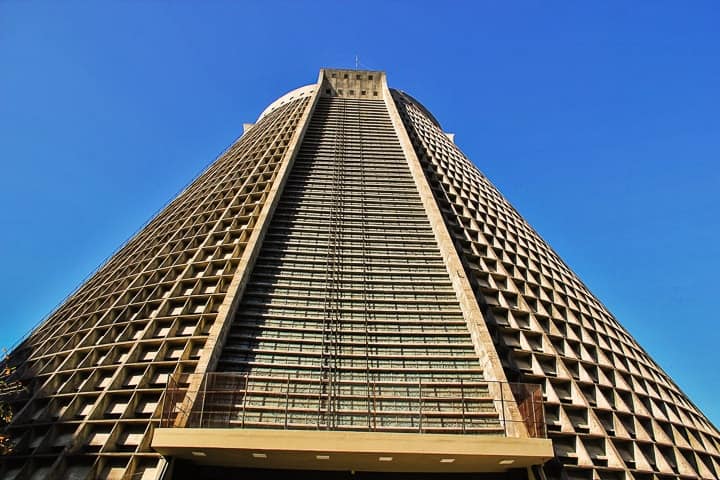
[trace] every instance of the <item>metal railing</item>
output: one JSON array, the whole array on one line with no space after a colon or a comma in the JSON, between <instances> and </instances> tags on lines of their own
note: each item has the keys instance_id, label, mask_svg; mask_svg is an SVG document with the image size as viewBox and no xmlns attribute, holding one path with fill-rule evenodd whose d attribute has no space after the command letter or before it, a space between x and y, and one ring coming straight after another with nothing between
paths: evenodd
<instances>
[{"instance_id":1,"label":"metal railing","mask_svg":"<svg viewBox=\"0 0 720 480\"><path fill-rule=\"evenodd\" d=\"M512 436L521 422L531 437L545 438L546 434L541 386L536 384L505 383L484 380L470 381L454 378L436 378L411 381L380 380L374 381L339 379L333 392L334 407L329 409L321 378L237 373L177 374L169 379L162 405L161 427L212 428L261 428L471 434ZM510 404L517 404L517 410L508 409Z\"/></svg>"}]
</instances>

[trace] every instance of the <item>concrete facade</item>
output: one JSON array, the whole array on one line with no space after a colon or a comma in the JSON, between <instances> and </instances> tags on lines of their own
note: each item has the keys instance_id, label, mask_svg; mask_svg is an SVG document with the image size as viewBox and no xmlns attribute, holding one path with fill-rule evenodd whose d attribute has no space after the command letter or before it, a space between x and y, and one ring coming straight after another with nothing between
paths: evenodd
<instances>
[{"instance_id":1,"label":"concrete facade","mask_svg":"<svg viewBox=\"0 0 720 480\"><path fill-rule=\"evenodd\" d=\"M221 156L11 353L9 362L27 393L11 398L16 415L8 430L16 441L14 453L0 460L1 478L171 479L173 461L238 469L266 469L424 473L495 473L501 478L627 479L716 478L720 477L720 434L460 150L431 114L411 96L388 87L385 72L323 69L316 83L292 91L271 104Z\"/></svg>"}]
</instances>

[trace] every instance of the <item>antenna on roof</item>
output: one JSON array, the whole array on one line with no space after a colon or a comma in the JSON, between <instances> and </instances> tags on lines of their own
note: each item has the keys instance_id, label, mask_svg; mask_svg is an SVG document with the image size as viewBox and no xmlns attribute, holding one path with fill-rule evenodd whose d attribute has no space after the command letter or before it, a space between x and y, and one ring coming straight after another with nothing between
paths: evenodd
<instances>
[{"instance_id":1,"label":"antenna on roof","mask_svg":"<svg viewBox=\"0 0 720 480\"><path fill-rule=\"evenodd\" d=\"M359 56L357 55L355 55L355 69L358 70L359 68Z\"/></svg>"}]
</instances>

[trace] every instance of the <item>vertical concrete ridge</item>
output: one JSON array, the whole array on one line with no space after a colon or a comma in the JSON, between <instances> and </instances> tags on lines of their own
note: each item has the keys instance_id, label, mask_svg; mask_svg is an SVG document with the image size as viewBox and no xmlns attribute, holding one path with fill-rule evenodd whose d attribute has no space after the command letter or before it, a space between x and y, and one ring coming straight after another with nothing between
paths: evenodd
<instances>
[{"instance_id":1,"label":"vertical concrete ridge","mask_svg":"<svg viewBox=\"0 0 720 480\"><path fill-rule=\"evenodd\" d=\"M504 417L512 420L508 428L509 434L520 437L529 437L528 432L508 384L507 379L490 333L487 328L483 315L472 288L465 274L464 268L428 182L390 92L385 76L383 76L382 92L387 109L419 192L449 274L458 299L461 305L464 317L470 330L479 359L490 380L497 380L497 398L503 398Z\"/></svg>"},{"instance_id":2,"label":"vertical concrete ridge","mask_svg":"<svg viewBox=\"0 0 720 480\"><path fill-rule=\"evenodd\" d=\"M196 372L206 372L214 370L226 338L230 323L239 301L243 294L270 222L291 170L319 97L319 91L317 87L313 92L310 100L300 120L279 168L275 180L266 195L265 204L258 217L253 232L250 237L228 291L233 293L226 296L218 311L218 319L210 331L205 351L200 358ZM189 391L196 391L201 385L191 385Z\"/></svg>"}]
</instances>

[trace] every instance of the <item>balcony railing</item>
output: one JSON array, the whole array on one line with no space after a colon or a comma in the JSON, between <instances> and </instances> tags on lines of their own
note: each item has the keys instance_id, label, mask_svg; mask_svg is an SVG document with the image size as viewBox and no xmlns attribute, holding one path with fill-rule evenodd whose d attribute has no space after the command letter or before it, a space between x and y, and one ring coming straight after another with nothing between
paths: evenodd
<instances>
[{"instance_id":1,"label":"balcony railing","mask_svg":"<svg viewBox=\"0 0 720 480\"><path fill-rule=\"evenodd\" d=\"M183 426L187 428L260 428L470 434L510 436L521 421L531 437L542 438L546 436L541 386L535 384L503 383L485 380L469 381L450 378L412 381L390 381L321 380L317 378L236 373L178 374L170 378L163 401L161 427ZM509 415L508 402L517 403L519 415Z\"/></svg>"}]
</instances>

